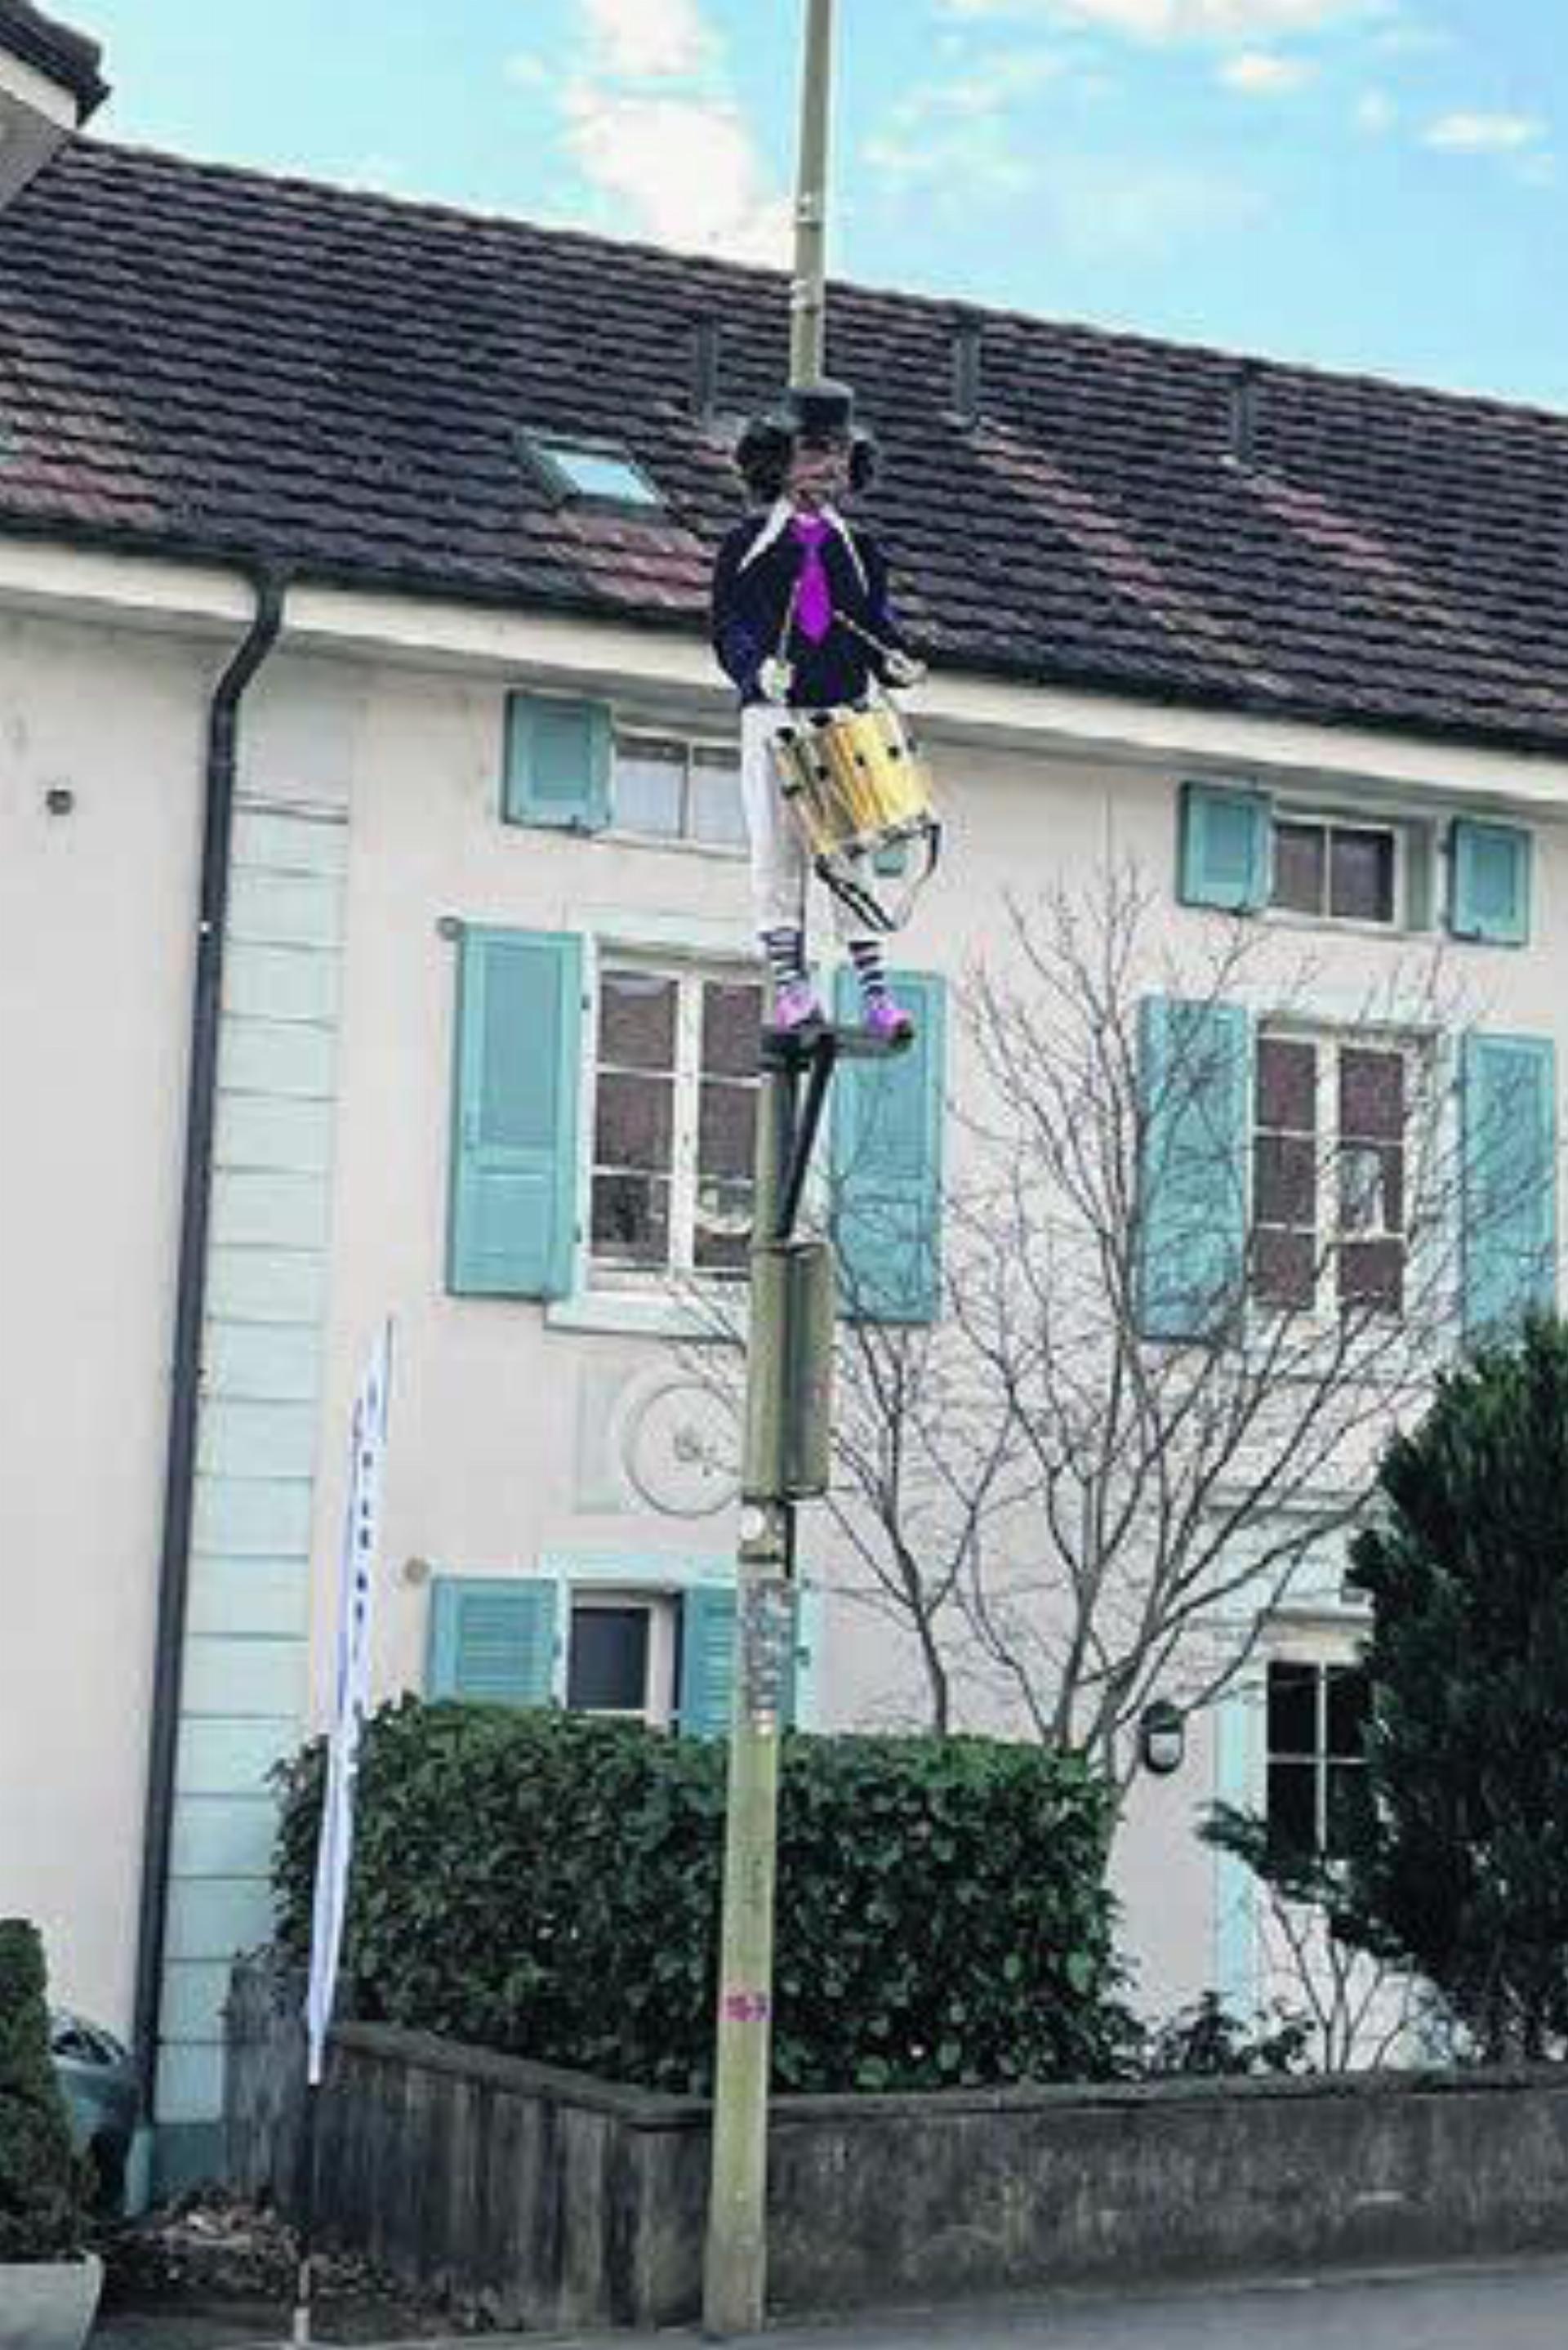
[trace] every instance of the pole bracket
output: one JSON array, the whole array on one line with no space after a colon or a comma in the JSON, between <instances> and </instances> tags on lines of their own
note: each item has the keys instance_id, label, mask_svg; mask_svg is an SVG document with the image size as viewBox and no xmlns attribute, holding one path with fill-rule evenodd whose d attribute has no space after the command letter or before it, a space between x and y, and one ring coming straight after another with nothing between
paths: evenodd
<instances>
[{"instance_id":1,"label":"pole bracket","mask_svg":"<svg viewBox=\"0 0 1568 2350\"><path fill-rule=\"evenodd\" d=\"M863 1027L815 1023L803 1029L785 1031L763 1029L760 1053L763 1072L783 1078L790 1095L790 1113L784 1124L785 1145L779 1182L778 1211L770 1241L782 1243L791 1238L815 1149L834 1070L840 1059L883 1060L898 1057L914 1041L911 1030L888 1040ZM801 1076L807 1078L805 1102L795 1115L794 1096Z\"/></svg>"}]
</instances>

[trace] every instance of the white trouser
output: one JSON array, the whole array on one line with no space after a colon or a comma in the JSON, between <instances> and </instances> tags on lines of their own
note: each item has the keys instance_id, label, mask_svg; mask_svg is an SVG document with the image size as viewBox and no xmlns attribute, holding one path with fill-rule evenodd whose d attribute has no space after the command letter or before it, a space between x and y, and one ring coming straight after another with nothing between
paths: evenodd
<instances>
[{"instance_id":1,"label":"white trouser","mask_svg":"<svg viewBox=\"0 0 1568 2350\"><path fill-rule=\"evenodd\" d=\"M748 704L742 712L742 790L749 838L754 912L758 932L786 928L805 931L806 894L811 869L807 852L780 792L770 744L781 729L799 722L799 713L775 704ZM836 936L843 944L875 936L834 893L829 891Z\"/></svg>"}]
</instances>

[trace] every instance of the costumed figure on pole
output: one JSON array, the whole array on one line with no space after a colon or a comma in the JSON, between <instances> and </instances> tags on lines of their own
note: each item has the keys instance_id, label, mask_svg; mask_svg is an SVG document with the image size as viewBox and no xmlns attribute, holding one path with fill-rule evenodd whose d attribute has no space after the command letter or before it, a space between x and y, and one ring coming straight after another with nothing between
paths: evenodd
<instances>
[{"instance_id":1,"label":"costumed figure on pole","mask_svg":"<svg viewBox=\"0 0 1568 2350\"><path fill-rule=\"evenodd\" d=\"M809 1032L826 1018L808 968L806 894L813 870L831 891L836 927L858 979L866 1028L890 1045L913 1035L912 1017L892 996L884 968L883 936L900 926L935 862L940 840L925 768L888 691L915 686L927 673L893 619L886 559L871 536L845 520L844 497L867 486L876 469L875 443L855 422L853 395L845 386L823 382L791 389L783 406L744 428L735 460L757 510L728 534L717 553L712 588L712 638L719 661L741 693L742 775L757 931L774 986L773 1025L783 1032Z\"/></svg>"}]
</instances>

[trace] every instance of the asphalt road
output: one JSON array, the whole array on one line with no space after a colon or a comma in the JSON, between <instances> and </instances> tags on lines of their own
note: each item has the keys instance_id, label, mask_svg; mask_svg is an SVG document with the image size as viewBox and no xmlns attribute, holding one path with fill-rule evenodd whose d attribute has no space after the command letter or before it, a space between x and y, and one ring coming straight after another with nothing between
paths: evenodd
<instances>
[{"instance_id":1,"label":"asphalt road","mask_svg":"<svg viewBox=\"0 0 1568 2350\"><path fill-rule=\"evenodd\" d=\"M1021 2304L884 2316L854 2324L790 2325L746 2340L747 2350L1568 2350L1568 2262L1552 2262L1334 2280L1293 2280L1251 2287L1206 2288L1137 2295L1054 2295ZM239 2323L126 2315L103 2322L92 2337L92 2350L280 2350L287 2333ZM488 2350L695 2350L700 2334L680 2331L655 2334L573 2334L478 2337ZM472 2335L461 2350L476 2350Z\"/></svg>"}]
</instances>

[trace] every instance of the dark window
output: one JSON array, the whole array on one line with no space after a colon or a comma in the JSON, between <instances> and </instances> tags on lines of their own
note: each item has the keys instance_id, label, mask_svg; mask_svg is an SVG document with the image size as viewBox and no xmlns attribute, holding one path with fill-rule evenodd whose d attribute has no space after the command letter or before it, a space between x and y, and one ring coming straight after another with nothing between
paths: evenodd
<instances>
[{"instance_id":1,"label":"dark window","mask_svg":"<svg viewBox=\"0 0 1568 2350\"><path fill-rule=\"evenodd\" d=\"M1318 1199L1317 1048L1313 1043L1264 1035L1257 1047L1257 1125L1254 1141L1254 1201L1253 1291L1262 1304L1292 1311L1310 1309L1316 1295Z\"/></svg>"},{"instance_id":2,"label":"dark window","mask_svg":"<svg viewBox=\"0 0 1568 2350\"><path fill-rule=\"evenodd\" d=\"M1385 924L1394 923L1397 909L1397 833L1391 827L1280 818L1274 823L1272 903L1276 908L1324 919Z\"/></svg>"},{"instance_id":3,"label":"dark window","mask_svg":"<svg viewBox=\"0 0 1568 2350\"><path fill-rule=\"evenodd\" d=\"M574 1710L641 1713L648 1706L650 1618L648 1607L632 1606L578 1607L573 1609L567 1690L567 1705Z\"/></svg>"},{"instance_id":4,"label":"dark window","mask_svg":"<svg viewBox=\"0 0 1568 2350\"><path fill-rule=\"evenodd\" d=\"M1367 1706L1366 1677L1358 1667L1280 1661L1269 1665L1267 1686L1267 1816L1270 1837L1282 1851L1334 1857L1343 1853L1366 1803L1364 1744Z\"/></svg>"}]
</instances>

